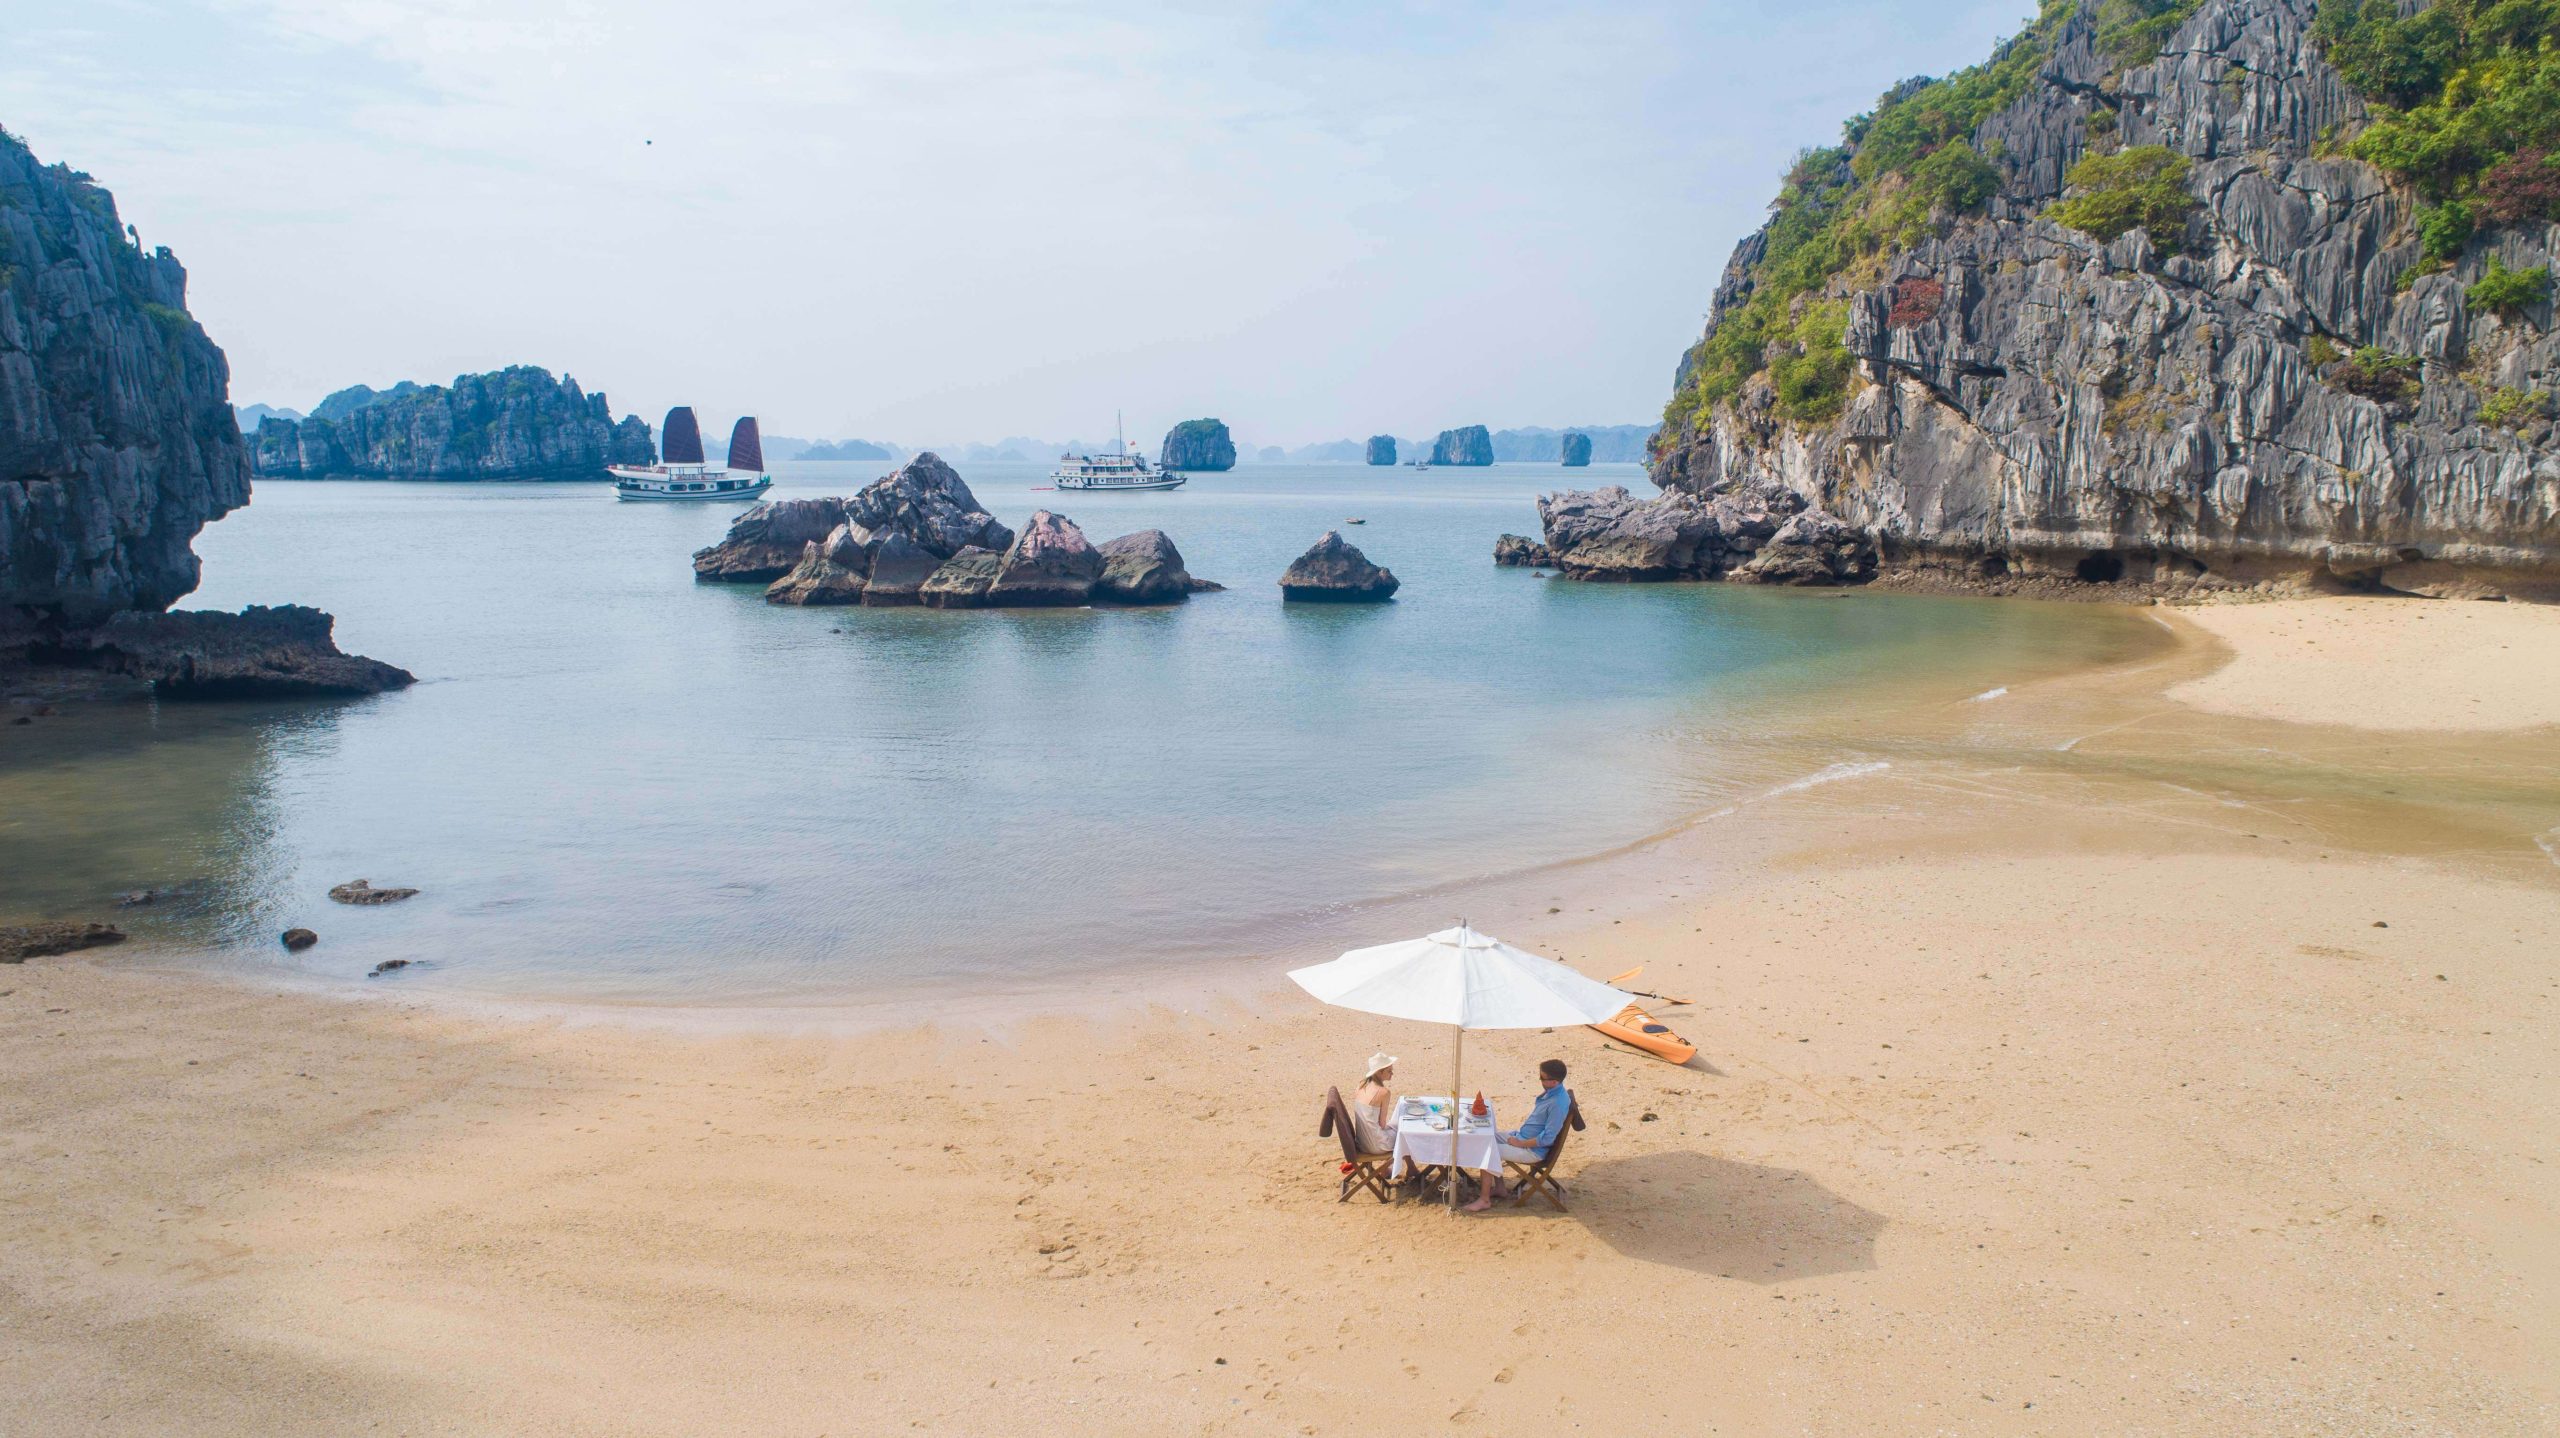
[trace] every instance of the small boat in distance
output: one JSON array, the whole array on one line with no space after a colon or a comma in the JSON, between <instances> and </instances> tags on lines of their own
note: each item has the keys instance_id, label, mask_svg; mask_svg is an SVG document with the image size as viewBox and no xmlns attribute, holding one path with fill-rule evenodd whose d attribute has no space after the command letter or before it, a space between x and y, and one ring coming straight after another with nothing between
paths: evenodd
<instances>
[{"instance_id":1,"label":"small boat in distance","mask_svg":"<svg viewBox=\"0 0 2560 1438\"><path fill-rule=\"evenodd\" d=\"M1105 455L1062 454L1060 466L1051 476L1056 489L1082 491L1150 491L1175 489L1185 484L1187 476L1148 466L1141 452L1128 450L1118 419L1115 414L1115 450Z\"/></svg>"},{"instance_id":2,"label":"small boat in distance","mask_svg":"<svg viewBox=\"0 0 2560 1438\"><path fill-rule=\"evenodd\" d=\"M724 466L707 465L696 418L688 405L669 410L662 430L661 463L645 466L608 466L619 498L630 500L740 500L758 497L772 486L772 479L763 469L759 429L755 417L741 417L735 424Z\"/></svg>"}]
</instances>

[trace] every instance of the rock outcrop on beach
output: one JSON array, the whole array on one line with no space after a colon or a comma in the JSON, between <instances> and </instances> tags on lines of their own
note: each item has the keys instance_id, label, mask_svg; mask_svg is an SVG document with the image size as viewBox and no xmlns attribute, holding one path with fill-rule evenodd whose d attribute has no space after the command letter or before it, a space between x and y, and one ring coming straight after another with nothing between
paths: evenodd
<instances>
[{"instance_id":1,"label":"rock outcrop on beach","mask_svg":"<svg viewBox=\"0 0 2560 1438\"><path fill-rule=\"evenodd\" d=\"M1495 463L1490 433L1483 424L1441 431L1433 446L1429 462L1435 466L1481 467Z\"/></svg>"},{"instance_id":2,"label":"rock outcrop on beach","mask_svg":"<svg viewBox=\"0 0 2560 1438\"><path fill-rule=\"evenodd\" d=\"M343 477L421 480L580 480L605 478L607 464L655 462L649 429L636 415L614 422L604 394L586 394L572 378L529 365L456 378L448 386L403 385L379 394L360 386L334 395L299 423L269 416L256 431L255 467L261 478Z\"/></svg>"},{"instance_id":3,"label":"rock outcrop on beach","mask_svg":"<svg viewBox=\"0 0 2560 1438\"><path fill-rule=\"evenodd\" d=\"M2169 592L2248 586L2383 588L2438 595L2560 597L2560 461L2550 389L2560 361L2549 288L2560 231L2551 166L2507 125L2542 38L2462 7L2328 6L2309 0L2230 0L2127 6L2056 4L1982 68L1896 88L1834 148L1807 152L1788 176L1769 225L1733 253L1704 336L1683 359L1651 468L1669 506L1786 491L1807 506L1786 547L1819 562L1770 561L1769 571L1865 573L1869 545L1888 570L1976 583L2142 584ZM1622 572L1593 563L1549 533L1569 571ZM1642 522L1647 533L1690 523L1681 510Z\"/></svg>"},{"instance_id":4,"label":"rock outcrop on beach","mask_svg":"<svg viewBox=\"0 0 2560 1438\"><path fill-rule=\"evenodd\" d=\"M1592 443L1588 436L1575 432L1568 432L1562 436L1559 442L1559 463L1565 467L1587 467L1592 461Z\"/></svg>"},{"instance_id":5,"label":"rock outcrop on beach","mask_svg":"<svg viewBox=\"0 0 2560 1438\"><path fill-rule=\"evenodd\" d=\"M1875 574L1879 554L1871 535L1811 506L1783 485L1763 484L1729 489L1704 499L1678 492L1653 499L1638 499L1623 487L1543 496L1538 503L1548 560L1570 578L1637 582L1685 579L1720 579L1789 584L1864 582Z\"/></svg>"},{"instance_id":6,"label":"rock outcrop on beach","mask_svg":"<svg viewBox=\"0 0 2560 1438\"><path fill-rule=\"evenodd\" d=\"M1316 602L1382 602L1391 598L1401 585L1391 571L1370 562L1359 549L1345 542L1337 531L1328 531L1318 542L1291 564L1279 581L1285 601Z\"/></svg>"},{"instance_id":7,"label":"rock outcrop on beach","mask_svg":"<svg viewBox=\"0 0 2560 1438\"><path fill-rule=\"evenodd\" d=\"M192 539L204 525L250 500L249 454L229 402L227 361L185 309L186 271L166 248L145 253L120 222L112 196L78 171L39 164L20 141L0 131L0 666L106 670L150 679L174 695L371 692L410 682L405 671L341 654L329 639L329 616L305 609L252 609L241 615L161 612L199 583Z\"/></svg>"},{"instance_id":8,"label":"rock outcrop on beach","mask_svg":"<svg viewBox=\"0 0 2560 1438\"><path fill-rule=\"evenodd\" d=\"M1160 468L1170 471L1224 471L1232 469L1237 459L1236 450L1227 427L1219 419L1190 419L1176 425L1166 434L1159 458Z\"/></svg>"},{"instance_id":9,"label":"rock outcrop on beach","mask_svg":"<svg viewBox=\"0 0 2560 1438\"><path fill-rule=\"evenodd\" d=\"M123 942L127 936L119 929L103 923L64 921L0 927L0 964L21 963L32 958L55 956Z\"/></svg>"},{"instance_id":10,"label":"rock outcrop on beach","mask_svg":"<svg viewBox=\"0 0 2560 1438\"><path fill-rule=\"evenodd\" d=\"M1494 552L1494 560L1497 566L1551 568L1555 566L1554 556L1545 544L1519 535L1505 534L1498 537Z\"/></svg>"},{"instance_id":11,"label":"rock outcrop on beach","mask_svg":"<svg viewBox=\"0 0 2560 1438\"><path fill-rule=\"evenodd\" d=\"M1367 440L1364 455L1364 462L1371 466L1393 466L1398 463L1397 440L1391 435L1374 435Z\"/></svg>"}]
</instances>

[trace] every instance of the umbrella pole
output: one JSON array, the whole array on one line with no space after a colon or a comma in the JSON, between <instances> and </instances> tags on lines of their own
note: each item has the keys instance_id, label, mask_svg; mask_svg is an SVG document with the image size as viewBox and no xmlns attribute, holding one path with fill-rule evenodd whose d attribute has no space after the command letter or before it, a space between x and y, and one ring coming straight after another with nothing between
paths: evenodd
<instances>
[{"instance_id":1,"label":"umbrella pole","mask_svg":"<svg viewBox=\"0 0 2560 1438\"><path fill-rule=\"evenodd\" d=\"M1452 1212L1456 1212L1459 1181L1459 1142L1463 1125L1464 1107L1462 1078L1464 1026L1455 1027L1455 1045L1453 1061L1453 1078L1449 1134L1452 1142L1451 1161L1447 1173L1448 1208Z\"/></svg>"}]
</instances>

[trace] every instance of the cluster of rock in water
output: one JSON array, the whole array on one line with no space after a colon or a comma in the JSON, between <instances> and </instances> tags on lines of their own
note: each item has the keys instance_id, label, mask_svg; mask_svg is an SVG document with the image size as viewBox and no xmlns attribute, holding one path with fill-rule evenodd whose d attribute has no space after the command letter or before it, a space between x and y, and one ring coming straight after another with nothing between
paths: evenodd
<instances>
[{"instance_id":1,"label":"cluster of rock in water","mask_svg":"<svg viewBox=\"0 0 2560 1438\"><path fill-rule=\"evenodd\" d=\"M1647 581L1695 579L1800 585L1861 584L1877 575L1881 549L1872 533L1826 512L1783 485L1765 482L1736 486L1704 497L1676 491L1642 500L1620 486L1542 496L1538 502L1544 540L1502 535L1494 547L1497 564L1555 569L1572 579Z\"/></svg>"},{"instance_id":2,"label":"cluster of rock in water","mask_svg":"<svg viewBox=\"0 0 2560 1438\"><path fill-rule=\"evenodd\" d=\"M960 475L933 453L925 453L849 498L790 499L760 503L739 516L722 542L697 552L692 562L699 580L764 584L768 602L790 605L923 606L948 609L1166 604L1224 586L1191 576L1175 543L1159 530L1142 530L1096 545L1067 517L1045 510L1034 513L1018 534L984 511ZM1394 593L1395 579L1329 533L1281 581L1290 599L1383 599Z\"/></svg>"}]
</instances>

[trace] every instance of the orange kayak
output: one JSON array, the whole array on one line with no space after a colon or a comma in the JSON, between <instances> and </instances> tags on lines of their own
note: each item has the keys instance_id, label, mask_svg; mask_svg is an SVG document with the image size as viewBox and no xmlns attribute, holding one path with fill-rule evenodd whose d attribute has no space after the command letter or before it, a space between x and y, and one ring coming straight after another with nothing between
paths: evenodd
<instances>
[{"instance_id":1,"label":"orange kayak","mask_svg":"<svg viewBox=\"0 0 2560 1438\"><path fill-rule=\"evenodd\" d=\"M1674 1064L1686 1064L1696 1053L1697 1049L1639 1007L1631 1004L1609 1021L1590 1025L1603 1035L1652 1054Z\"/></svg>"}]
</instances>

